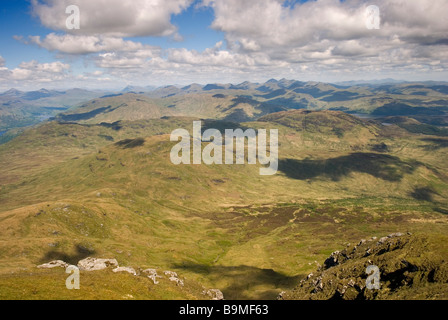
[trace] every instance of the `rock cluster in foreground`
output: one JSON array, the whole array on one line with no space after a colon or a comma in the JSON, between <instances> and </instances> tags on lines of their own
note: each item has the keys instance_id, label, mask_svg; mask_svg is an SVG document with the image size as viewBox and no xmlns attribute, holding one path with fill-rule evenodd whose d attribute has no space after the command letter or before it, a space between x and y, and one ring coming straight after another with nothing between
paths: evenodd
<instances>
[{"instance_id":1,"label":"rock cluster in foreground","mask_svg":"<svg viewBox=\"0 0 448 320\"><path fill-rule=\"evenodd\" d=\"M184 281L178 276L176 272L170 271L163 271L164 276L158 274L157 269L145 269L143 270L139 268L136 270L131 267L120 267L116 259L102 259L89 257L79 261L77 267L81 270L90 272L91 271L97 271L104 270L108 268L114 268L111 270L115 273L120 272L126 272L135 276L145 276L152 280L155 285L159 284L159 279L166 277L169 281L174 282L177 286L182 287L184 286ZM39 269L50 269L59 267L62 268L66 268L70 266L68 263L60 260L57 260L37 266ZM224 300L224 297L222 293L219 289L204 289L202 294L209 297L213 300Z\"/></svg>"},{"instance_id":2,"label":"rock cluster in foreground","mask_svg":"<svg viewBox=\"0 0 448 320\"><path fill-rule=\"evenodd\" d=\"M344 250L333 252L318 270L308 275L296 288L289 292L282 292L277 299L320 300L332 299L337 300L392 299L448 299L448 255L447 236L415 236L411 234L396 233L379 239L375 237L367 240L362 240L355 245L348 245ZM366 270L369 265L377 266L380 273L380 289L367 289L367 276Z\"/></svg>"}]
</instances>

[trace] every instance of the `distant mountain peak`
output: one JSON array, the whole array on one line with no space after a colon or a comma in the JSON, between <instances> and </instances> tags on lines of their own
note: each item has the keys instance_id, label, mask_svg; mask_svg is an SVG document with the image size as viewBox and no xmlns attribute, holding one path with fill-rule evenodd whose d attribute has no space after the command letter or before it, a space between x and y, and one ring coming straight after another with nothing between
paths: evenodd
<instances>
[{"instance_id":1,"label":"distant mountain peak","mask_svg":"<svg viewBox=\"0 0 448 320\"><path fill-rule=\"evenodd\" d=\"M18 95L23 94L23 92L14 88L13 88L9 89L10 90L4 92L2 95Z\"/></svg>"}]
</instances>

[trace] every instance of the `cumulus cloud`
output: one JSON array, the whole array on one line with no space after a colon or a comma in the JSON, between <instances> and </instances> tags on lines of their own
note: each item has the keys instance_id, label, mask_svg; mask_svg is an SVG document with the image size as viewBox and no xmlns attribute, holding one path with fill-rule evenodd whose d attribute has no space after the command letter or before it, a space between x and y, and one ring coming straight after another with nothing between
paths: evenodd
<instances>
[{"instance_id":1,"label":"cumulus cloud","mask_svg":"<svg viewBox=\"0 0 448 320\"><path fill-rule=\"evenodd\" d=\"M381 30L371 30L366 27L366 9L368 4L362 1L317 0L288 6L287 2L278 0L204 0L203 5L213 7L216 16L212 25L214 29L224 32L230 47L239 52L265 52L272 58L292 62L304 62L308 60L334 59L336 57L353 57L380 56L386 49L391 55L393 50L404 48L415 50L422 45L448 45L448 21L445 17L448 7L448 0L427 0L413 1L391 0L379 0L374 3L380 8L381 18ZM326 45L320 49L321 43Z\"/></svg>"},{"instance_id":2,"label":"cumulus cloud","mask_svg":"<svg viewBox=\"0 0 448 320\"><path fill-rule=\"evenodd\" d=\"M175 35L177 30L175 26L171 24L171 15L180 13L191 4L191 0L97 0L93 1L89 0L32 0L32 11L40 20L43 25L54 30L86 35L96 35L100 34L108 36L122 37L141 36L164 36ZM69 15L66 12L66 8L71 5L75 5L79 7L80 11L80 30L67 30L66 25L66 21Z\"/></svg>"},{"instance_id":3,"label":"cumulus cloud","mask_svg":"<svg viewBox=\"0 0 448 320\"><path fill-rule=\"evenodd\" d=\"M29 37L29 42L53 52L74 55L82 55L85 63L94 65L102 70L100 74L91 73L78 76L79 80L96 78L106 82L117 79L131 83L146 83L150 78L161 83L215 82L247 80L257 81L272 77L343 79L347 80L357 75L375 74L379 77L398 77L402 74L419 74L446 71L448 64L448 20L445 16L448 11L448 0L377 0L373 3L379 7L381 15L380 30L369 30L366 26L366 7L372 3L362 0L320 0L310 1L266 0L202 0L201 5L212 8L214 12L213 29L223 32L225 39L210 48L200 51L184 48L161 48L147 45L124 38L138 36L167 36L176 41L183 41L171 21L172 15L180 13L192 4L193 0L32 0L33 12L45 26L57 31L44 36ZM73 4L78 5L81 12L81 30L66 30L66 7ZM18 67L13 77L26 79L30 77L30 67ZM5 69L0 58L0 71Z\"/></svg>"},{"instance_id":4,"label":"cumulus cloud","mask_svg":"<svg viewBox=\"0 0 448 320\"><path fill-rule=\"evenodd\" d=\"M50 63L39 63L34 60L27 62L22 62L17 68L11 69L1 66L0 69L0 79L4 81L21 82L49 82L62 80L67 78L69 74L70 69L70 65L58 61Z\"/></svg>"},{"instance_id":5,"label":"cumulus cloud","mask_svg":"<svg viewBox=\"0 0 448 320\"><path fill-rule=\"evenodd\" d=\"M51 33L43 39L39 36L31 36L30 39L31 43L37 44L39 46L51 51L56 51L69 54L85 54L102 52L107 51L132 51L149 50L158 51L157 47L152 47L147 45L145 46L140 43L128 40L126 41L121 38L102 36L94 36L74 35L68 34L62 35L58 35L54 33Z\"/></svg>"},{"instance_id":6,"label":"cumulus cloud","mask_svg":"<svg viewBox=\"0 0 448 320\"><path fill-rule=\"evenodd\" d=\"M435 40L447 39L448 21L445 17L448 7L448 0L425 0L413 1L391 0L379 0L374 3L380 8L382 27L380 31L374 32L366 28L366 11L368 4L363 1L355 0L342 2L338 0L319 0L296 4L292 7L285 5L286 1L272 0L204 0L203 4L214 8L216 17L212 25L212 28L225 32L228 40L240 42L243 49L252 50L255 46L261 49L270 48L275 46L290 47L303 46L315 41L332 40L340 41L361 39L376 36L383 38L396 34L405 40L414 40L429 37Z\"/></svg>"}]
</instances>

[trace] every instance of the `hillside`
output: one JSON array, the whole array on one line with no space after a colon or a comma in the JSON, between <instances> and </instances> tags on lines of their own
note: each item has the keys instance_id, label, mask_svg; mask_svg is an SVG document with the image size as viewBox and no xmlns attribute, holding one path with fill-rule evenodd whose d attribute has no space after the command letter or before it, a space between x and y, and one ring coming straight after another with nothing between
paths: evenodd
<instances>
[{"instance_id":1,"label":"hillside","mask_svg":"<svg viewBox=\"0 0 448 320\"><path fill-rule=\"evenodd\" d=\"M257 121L234 124L205 119L203 128L275 128L279 130L280 154L278 175L265 177L259 176L258 165L206 165L174 166L169 160L170 150L174 145L169 136L173 129L184 128L191 132L194 118L168 117L161 119L99 123L49 122L25 131L22 135L0 147L0 159L5 165L0 168L0 231L0 277L18 285L20 279L9 275L31 272L36 265L58 259L70 262L86 256L115 257L121 265L144 266L175 271L208 288L219 288L227 299L275 299L279 292L291 289L323 259L346 243L403 230L437 235L447 233L447 187L446 142L443 137L414 134L395 125L384 125L375 121L364 120L336 111L313 112L298 110L267 115ZM42 282L49 284L43 275Z\"/></svg>"},{"instance_id":2,"label":"hillside","mask_svg":"<svg viewBox=\"0 0 448 320\"><path fill-rule=\"evenodd\" d=\"M448 121L448 86L441 84L410 83L402 84L370 86L344 86L313 82L305 82L283 79L278 81L273 79L263 84L245 82L237 85L229 84L209 84L204 86L193 84L182 88L171 86L156 89L133 92L128 90L89 101L76 108L58 116L57 120L85 123L97 123L124 120L154 119L164 116L190 116L202 118L211 118L237 122L252 121L269 114L278 112L303 109L310 110L329 110L370 115L375 117L408 116L428 125L442 125Z\"/></svg>"},{"instance_id":3,"label":"hillside","mask_svg":"<svg viewBox=\"0 0 448 320\"><path fill-rule=\"evenodd\" d=\"M79 103L103 96L104 93L78 89L72 89L65 91L59 91L42 89L37 91L24 92L14 89L12 89L0 94L0 137L9 130L10 138L6 139L3 136L3 141L7 141L16 136L13 129L30 126L41 122L61 112L65 111L74 106L77 106Z\"/></svg>"},{"instance_id":4,"label":"hillside","mask_svg":"<svg viewBox=\"0 0 448 320\"><path fill-rule=\"evenodd\" d=\"M289 292L283 292L280 298L286 300L290 299L311 300L321 299L326 300L399 300L416 299L421 300L448 299L448 263L446 259L448 255L448 249L445 244L447 240L446 235L433 236L396 233L379 239L374 237L367 240L363 239L355 245L349 244L341 251L337 251L324 261L318 270L310 274L294 289ZM379 270L379 289L367 289L367 275L366 270L368 266L376 266Z\"/></svg>"}]
</instances>

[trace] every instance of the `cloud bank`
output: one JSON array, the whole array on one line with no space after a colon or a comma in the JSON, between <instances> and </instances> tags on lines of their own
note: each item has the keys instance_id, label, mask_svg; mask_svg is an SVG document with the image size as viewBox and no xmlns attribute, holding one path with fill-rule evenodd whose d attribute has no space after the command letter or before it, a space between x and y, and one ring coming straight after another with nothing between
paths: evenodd
<instances>
[{"instance_id":1,"label":"cloud bank","mask_svg":"<svg viewBox=\"0 0 448 320\"><path fill-rule=\"evenodd\" d=\"M224 34L224 40L201 52L184 48L162 48L137 42L133 37L154 36L180 38L182 32L171 23L172 16L181 13L194 4L191 0L32 0L32 11L44 26L55 30L44 37L30 36L28 42L56 53L61 58L65 55L76 56L113 78L132 82L175 83L232 81L265 79L269 77L312 78L322 78L347 80L358 77L390 77L407 78L411 75L425 75L446 74L448 63L448 18L448 0L423 0L415 1L393 0L375 0L380 10L381 25L379 30L371 30L366 27L366 9L371 3L360 0L320 0L305 2L274 0L204 0L193 5L213 9L214 19L210 27ZM65 23L66 18L65 7L72 4L78 5L81 11L81 30L66 30Z\"/></svg>"}]
</instances>

